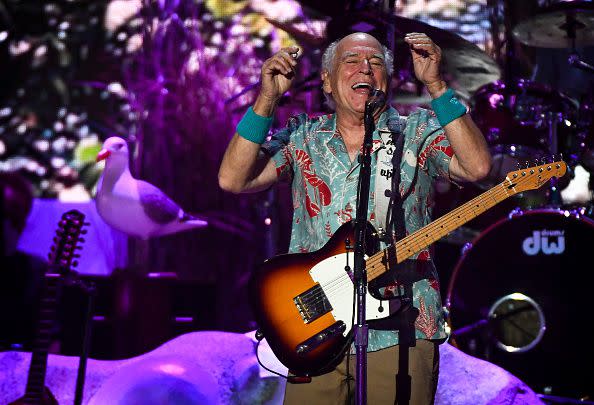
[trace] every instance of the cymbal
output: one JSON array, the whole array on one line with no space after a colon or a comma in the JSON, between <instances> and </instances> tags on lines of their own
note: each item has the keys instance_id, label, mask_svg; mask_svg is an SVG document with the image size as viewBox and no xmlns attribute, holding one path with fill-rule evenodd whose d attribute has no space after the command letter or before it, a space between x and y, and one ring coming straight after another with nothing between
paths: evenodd
<instances>
[{"instance_id":1,"label":"cymbal","mask_svg":"<svg viewBox=\"0 0 594 405\"><path fill-rule=\"evenodd\" d=\"M512 30L513 35L522 43L529 46L551 48L571 48L575 46L585 46L594 45L594 2L589 1L563 1L546 8L528 20L518 23ZM573 44L572 37L576 38Z\"/></svg>"},{"instance_id":2,"label":"cymbal","mask_svg":"<svg viewBox=\"0 0 594 405\"><path fill-rule=\"evenodd\" d=\"M393 43L395 58L395 72L407 70L412 73L412 61L408 44L404 42L405 34L411 32L419 32L427 34L442 50L442 71L444 78L457 93L468 98L475 90L488 83L498 80L501 76L501 71L497 63L475 44L451 32L430 25L420 21L391 14L382 15L376 12L356 12L334 17L329 22L327 28L327 38L329 42L352 32L365 30L387 45ZM391 38L393 32L393 41Z\"/></svg>"}]
</instances>

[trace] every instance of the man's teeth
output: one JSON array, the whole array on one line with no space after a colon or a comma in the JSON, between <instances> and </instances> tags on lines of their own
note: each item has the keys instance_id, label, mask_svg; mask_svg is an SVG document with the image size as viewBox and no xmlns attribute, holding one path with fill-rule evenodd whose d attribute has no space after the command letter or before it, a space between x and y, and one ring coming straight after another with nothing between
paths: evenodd
<instances>
[{"instance_id":1,"label":"man's teeth","mask_svg":"<svg viewBox=\"0 0 594 405\"><path fill-rule=\"evenodd\" d=\"M368 83L357 83L352 86L352 88L355 90L362 88L366 88L370 90L373 90L373 87Z\"/></svg>"}]
</instances>

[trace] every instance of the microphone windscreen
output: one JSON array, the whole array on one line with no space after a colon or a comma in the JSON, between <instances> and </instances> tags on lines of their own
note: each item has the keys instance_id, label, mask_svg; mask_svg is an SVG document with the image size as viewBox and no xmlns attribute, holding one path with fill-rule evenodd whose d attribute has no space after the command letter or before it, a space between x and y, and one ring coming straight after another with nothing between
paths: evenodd
<instances>
[{"instance_id":1,"label":"microphone windscreen","mask_svg":"<svg viewBox=\"0 0 594 405\"><path fill-rule=\"evenodd\" d=\"M370 92L370 93L368 98L366 102L367 107L373 109L371 110L376 110L383 107L386 102L386 93L379 89L375 89Z\"/></svg>"}]
</instances>

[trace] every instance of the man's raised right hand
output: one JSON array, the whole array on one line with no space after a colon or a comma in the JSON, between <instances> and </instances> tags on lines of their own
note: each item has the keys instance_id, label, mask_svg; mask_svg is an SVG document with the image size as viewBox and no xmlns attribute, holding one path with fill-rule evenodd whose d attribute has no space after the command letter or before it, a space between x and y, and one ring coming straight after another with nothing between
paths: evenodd
<instances>
[{"instance_id":1,"label":"man's raised right hand","mask_svg":"<svg viewBox=\"0 0 594 405\"><path fill-rule=\"evenodd\" d=\"M264 97L268 101L276 103L285 92L288 91L295 77L295 68L297 64L297 60L296 55L298 55L299 49L296 45L291 47L283 48L264 62L261 72L261 84L260 97Z\"/></svg>"}]
</instances>

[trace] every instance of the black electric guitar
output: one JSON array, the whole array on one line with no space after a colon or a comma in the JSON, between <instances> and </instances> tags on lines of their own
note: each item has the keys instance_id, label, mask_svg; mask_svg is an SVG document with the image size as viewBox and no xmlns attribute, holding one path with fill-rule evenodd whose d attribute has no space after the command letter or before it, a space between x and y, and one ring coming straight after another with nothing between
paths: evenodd
<instances>
[{"instance_id":1,"label":"black electric guitar","mask_svg":"<svg viewBox=\"0 0 594 405\"><path fill-rule=\"evenodd\" d=\"M85 240L80 237L87 231L83 230L85 215L76 210L72 210L63 214L59 223L49 255L49 263L41 296L38 324L35 337L25 392L23 397L11 403L11 405L54 405L59 404L51 392L45 385L45 379L47 367L48 352L52 340L54 327L56 319L56 310L64 277L69 272L71 267L76 267L79 255L75 252L82 247L78 245Z\"/></svg>"},{"instance_id":2,"label":"black electric guitar","mask_svg":"<svg viewBox=\"0 0 594 405\"><path fill-rule=\"evenodd\" d=\"M251 302L258 325L276 356L295 375L315 375L324 373L331 364L342 357L348 342L353 312L353 282L344 269L347 263L353 264L353 257L346 257L352 250L347 253L347 240L355 241L354 226L347 222L339 228L325 246L316 252L279 255L264 262L260 269L253 274L250 280ZM539 188L552 178L564 176L566 169L566 162L558 161L510 172L504 181L478 196L385 249L369 256L366 260L367 280L371 282L387 271L385 262L396 255L397 264L419 252L446 235L512 195L525 191ZM368 293L366 299L366 320L372 320L384 318L390 315L376 298Z\"/></svg>"}]
</instances>

